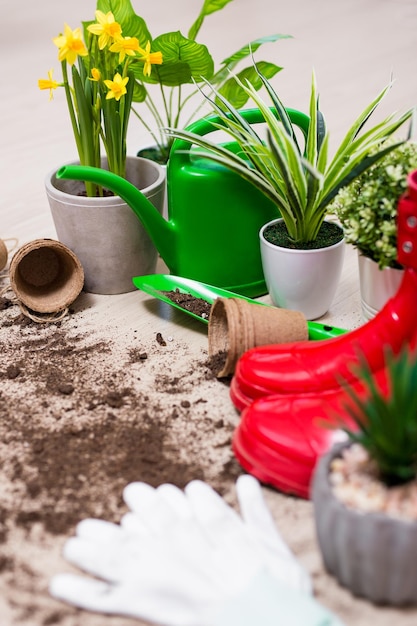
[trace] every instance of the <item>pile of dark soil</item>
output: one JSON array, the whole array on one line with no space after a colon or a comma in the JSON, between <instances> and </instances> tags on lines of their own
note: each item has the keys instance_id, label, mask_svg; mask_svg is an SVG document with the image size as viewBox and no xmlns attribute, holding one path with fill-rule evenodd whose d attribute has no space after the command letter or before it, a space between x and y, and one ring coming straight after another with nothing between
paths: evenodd
<instances>
[{"instance_id":1,"label":"pile of dark soil","mask_svg":"<svg viewBox=\"0 0 417 626\"><path fill-rule=\"evenodd\" d=\"M208 319L211 311L211 304L202 298L198 298L188 293L184 293L177 289L176 290L163 292L170 300L182 308L189 311L202 318Z\"/></svg>"},{"instance_id":2,"label":"pile of dark soil","mask_svg":"<svg viewBox=\"0 0 417 626\"><path fill-rule=\"evenodd\" d=\"M2 494L0 509L0 588L7 597L19 596L12 624L73 624L74 609L65 606L57 613L47 591L48 574L44 573L43 560L73 532L77 522L87 517L97 517L118 522L125 511L121 495L125 484L139 480L155 486L168 481L182 488L195 477L205 480L226 497L241 470L231 452L231 438L237 416L228 397L228 387L213 376L206 351L197 358L185 358L189 347L157 331L142 340L135 331L109 337L109 333L87 325L82 311L74 312L59 323L37 324L25 317L6 299L0 305L0 479ZM15 553L16 540L25 549Z\"/></svg>"}]
</instances>

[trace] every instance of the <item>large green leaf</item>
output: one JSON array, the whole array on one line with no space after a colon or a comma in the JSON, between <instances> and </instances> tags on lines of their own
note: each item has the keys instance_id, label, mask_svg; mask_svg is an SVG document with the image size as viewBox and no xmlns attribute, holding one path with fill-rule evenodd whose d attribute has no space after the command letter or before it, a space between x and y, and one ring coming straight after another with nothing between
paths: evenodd
<instances>
[{"instance_id":1,"label":"large green leaf","mask_svg":"<svg viewBox=\"0 0 417 626\"><path fill-rule=\"evenodd\" d=\"M134 102L138 102L139 103L144 102L147 96L147 92L146 88L142 83L135 80L134 83L133 98L132 98Z\"/></svg>"},{"instance_id":2,"label":"large green leaf","mask_svg":"<svg viewBox=\"0 0 417 626\"><path fill-rule=\"evenodd\" d=\"M136 14L130 1L131 0L97 0L96 8L104 13L112 12L116 19L119 23L125 19L130 17Z\"/></svg>"},{"instance_id":3,"label":"large green leaf","mask_svg":"<svg viewBox=\"0 0 417 626\"><path fill-rule=\"evenodd\" d=\"M214 62L206 46L186 38L179 31L175 31L161 35L153 40L152 47L153 52L161 51L163 58L163 65L152 65L152 72L150 77L143 77L143 81L151 83L160 83L167 86L176 86L187 83L200 82L204 79L210 79L213 74L214 68ZM135 62L135 74L139 77L137 66Z\"/></svg>"},{"instance_id":4,"label":"large green leaf","mask_svg":"<svg viewBox=\"0 0 417 626\"><path fill-rule=\"evenodd\" d=\"M234 67L239 61L252 55L258 50L260 46L266 43L272 43L281 39L285 39L293 37L291 35L281 34L273 34L271 35L265 36L257 39L250 42L233 54L222 61L221 64L229 67L230 68Z\"/></svg>"},{"instance_id":5,"label":"large green leaf","mask_svg":"<svg viewBox=\"0 0 417 626\"><path fill-rule=\"evenodd\" d=\"M218 92L228 99L233 106L237 108L241 108L247 103L249 96L236 80L234 76L225 82ZM258 73L253 66L251 66L240 71L237 75L241 83L246 83L246 81L252 84L255 89L258 90L262 87L263 83ZM257 66L264 76L268 78L271 78L284 68L271 63L263 61L257 62Z\"/></svg>"},{"instance_id":6,"label":"large green leaf","mask_svg":"<svg viewBox=\"0 0 417 626\"><path fill-rule=\"evenodd\" d=\"M131 0L97 0L97 8L105 13L110 11L114 14L115 20L122 26L122 33L124 37L128 36L137 38L141 47L144 47L148 41L152 41L152 37L143 18L137 15L134 10L130 1Z\"/></svg>"},{"instance_id":7,"label":"large green leaf","mask_svg":"<svg viewBox=\"0 0 417 626\"><path fill-rule=\"evenodd\" d=\"M281 39L291 38L291 35L273 34L252 41L225 59L221 63L221 67L213 77L212 82L213 84L218 85L222 83L229 78L230 73L240 61L253 55L258 50L260 46L266 43L272 43Z\"/></svg>"},{"instance_id":8,"label":"large green leaf","mask_svg":"<svg viewBox=\"0 0 417 626\"><path fill-rule=\"evenodd\" d=\"M205 0L200 12L196 20L191 27L188 33L188 37L194 41L203 23L206 16L222 9L229 3L233 0Z\"/></svg>"},{"instance_id":9,"label":"large green leaf","mask_svg":"<svg viewBox=\"0 0 417 626\"><path fill-rule=\"evenodd\" d=\"M215 12L220 10L233 0L205 0L204 3L201 13L205 14L203 15L208 15Z\"/></svg>"}]
</instances>

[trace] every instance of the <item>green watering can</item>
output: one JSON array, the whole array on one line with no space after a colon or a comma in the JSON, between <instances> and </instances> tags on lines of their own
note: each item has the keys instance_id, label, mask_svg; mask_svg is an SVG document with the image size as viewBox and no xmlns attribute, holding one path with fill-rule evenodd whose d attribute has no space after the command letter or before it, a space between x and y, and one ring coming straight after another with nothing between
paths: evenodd
<instances>
[{"instance_id":1,"label":"green watering can","mask_svg":"<svg viewBox=\"0 0 417 626\"><path fill-rule=\"evenodd\" d=\"M121 197L132 209L141 221L171 273L217 286L250 297L256 297L267 293L260 256L259 231L265 223L279 216L277 207L250 183L228 169L209 160L188 142L175 139L167 168L168 210L168 220L164 219L138 189L121 177L102 169L77 165L64 166L57 173L58 178L84 180L103 185ZM194 122L187 130L202 135L215 131L213 123L221 123L217 115ZM309 116L289 108L288 113L293 123L300 128L305 137L308 131ZM255 124L265 122L259 109L248 109L241 112L248 123ZM235 151L239 148L230 142L226 147Z\"/></svg>"}]
</instances>

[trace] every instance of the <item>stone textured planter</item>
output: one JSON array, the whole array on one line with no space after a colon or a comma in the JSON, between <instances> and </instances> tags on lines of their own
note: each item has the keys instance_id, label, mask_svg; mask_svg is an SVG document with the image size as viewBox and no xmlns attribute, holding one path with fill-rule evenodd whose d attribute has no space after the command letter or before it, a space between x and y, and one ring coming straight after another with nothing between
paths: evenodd
<instances>
[{"instance_id":1,"label":"stone textured planter","mask_svg":"<svg viewBox=\"0 0 417 626\"><path fill-rule=\"evenodd\" d=\"M376 604L402 605L417 604L417 522L410 522L398 519L379 513L364 513L357 510L348 508L333 494L328 478L330 464L333 458L339 454L345 443L336 445L329 453L322 457L317 465L312 482L312 497L317 537L325 566L329 573L335 576L341 585L350 589L354 595L364 597Z\"/></svg>"},{"instance_id":2,"label":"stone textured planter","mask_svg":"<svg viewBox=\"0 0 417 626\"><path fill-rule=\"evenodd\" d=\"M132 281L133 276L155 273L158 252L142 224L131 208L118 196L99 198L88 198L78 194L84 185L81 181L57 179L54 171L46 177L45 186L58 239L72 250L80 260L84 270L85 278L84 290L88 292L108 295L128 292L136 289ZM150 160L137 157L127 157L126 179L139 188L160 213L162 213L165 193L166 172L161 166Z\"/></svg>"}]
</instances>

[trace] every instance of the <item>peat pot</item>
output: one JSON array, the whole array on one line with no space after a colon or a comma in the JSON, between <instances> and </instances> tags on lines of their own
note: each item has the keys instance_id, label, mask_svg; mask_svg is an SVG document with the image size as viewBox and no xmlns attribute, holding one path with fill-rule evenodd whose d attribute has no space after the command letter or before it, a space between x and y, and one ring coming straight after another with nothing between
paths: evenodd
<instances>
[{"instance_id":1,"label":"peat pot","mask_svg":"<svg viewBox=\"0 0 417 626\"><path fill-rule=\"evenodd\" d=\"M131 278L137 276L155 273L157 258L157 249L134 211L118 195L91 198L81 194L84 188L84 182L76 180L58 179L54 170L45 179L46 191L58 239L75 253L83 266L85 276L84 291L100 294L118 294L136 290ZM161 215L163 209L166 175L165 169L151 160L132 156L128 156L126 166L126 179L139 189ZM102 160L104 169L106 161Z\"/></svg>"},{"instance_id":2,"label":"peat pot","mask_svg":"<svg viewBox=\"0 0 417 626\"><path fill-rule=\"evenodd\" d=\"M336 242L323 248L302 249L288 248L269 241L269 233L276 226L284 225L283 220L279 218L264 225L259 233L261 250L262 266L269 294L274 305L287 309L301 311L308 321L323 316L329 309L339 283L343 265L345 247L342 228L333 222L324 222L324 228L328 227L336 231Z\"/></svg>"},{"instance_id":3,"label":"peat pot","mask_svg":"<svg viewBox=\"0 0 417 626\"><path fill-rule=\"evenodd\" d=\"M311 494L313 504L317 538L325 566L329 573L336 577L340 584L350 590L354 595L366 598L376 604L402 605L417 604L417 522L400 519L380 513L360 511L354 508L348 508L334 495L329 480L329 470L332 460L340 455L343 446L350 445L345 442L336 446L318 461L312 481Z\"/></svg>"}]
</instances>

